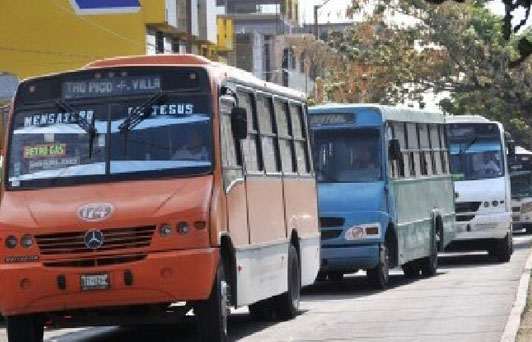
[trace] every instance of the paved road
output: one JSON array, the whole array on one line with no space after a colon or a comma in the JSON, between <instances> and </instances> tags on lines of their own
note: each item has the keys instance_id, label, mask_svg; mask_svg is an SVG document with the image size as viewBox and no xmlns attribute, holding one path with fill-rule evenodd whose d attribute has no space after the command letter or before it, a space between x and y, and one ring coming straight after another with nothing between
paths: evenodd
<instances>
[{"instance_id":1,"label":"paved road","mask_svg":"<svg viewBox=\"0 0 532 342\"><path fill-rule=\"evenodd\" d=\"M459 254L445 254L440 259L440 268L437 277L406 282L400 271L394 271L391 280L392 287L384 292L371 291L366 287L364 277L357 275L348 278L340 283L320 283L305 290L302 305L302 314L292 321L277 323L252 323L245 309L238 310L230 318L231 341L254 342L317 341L440 341L499 341L512 305L520 275L530 251L532 236L518 235L513 239L516 250L510 263L500 264L488 259L486 254L479 253ZM103 342L107 341L144 342L194 341L194 325L192 321L172 327L156 327L131 329L117 328L95 328L46 331L47 342ZM7 341L4 329L0 329L0 342Z\"/></svg>"}]
</instances>

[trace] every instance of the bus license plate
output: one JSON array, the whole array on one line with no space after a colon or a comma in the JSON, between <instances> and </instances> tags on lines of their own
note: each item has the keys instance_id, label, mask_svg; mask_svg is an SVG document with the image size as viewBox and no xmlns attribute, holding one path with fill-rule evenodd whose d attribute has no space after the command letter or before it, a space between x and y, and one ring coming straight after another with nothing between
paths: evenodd
<instances>
[{"instance_id":1,"label":"bus license plate","mask_svg":"<svg viewBox=\"0 0 532 342\"><path fill-rule=\"evenodd\" d=\"M80 275L80 285L82 290L98 290L105 289L109 288L110 284L109 278L109 274L105 273L101 274Z\"/></svg>"}]
</instances>

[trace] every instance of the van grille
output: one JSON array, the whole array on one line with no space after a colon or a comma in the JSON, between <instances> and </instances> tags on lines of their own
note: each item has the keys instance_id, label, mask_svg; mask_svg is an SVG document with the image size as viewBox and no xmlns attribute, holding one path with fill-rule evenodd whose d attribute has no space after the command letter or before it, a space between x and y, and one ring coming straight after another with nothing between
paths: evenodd
<instances>
[{"instance_id":1,"label":"van grille","mask_svg":"<svg viewBox=\"0 0 532 342\"><path fill-rule=\"evenodd\" d=\"M84 238L87 231L85 231L45 234L36 235L35 239L42 255L54 255L99 252L104 252L123 249L148 247L151 243L152 238L155 230L155 226L143 226L139 227L133 227L109 229L101 229L104 239L102 246L96 250L90 249L85 246Z\"/></svg>"},{"instance_id":2,"label":"van grille","mask_svg":"<svg viewBox=\"0 0 532 342\"><path fill-rule=\"evenodd\" d=\"M476 212L479 208L481 204L481 202L456 202L455 205L455 209L456 213L472 213Z\"/></svg>"}]
</instances>

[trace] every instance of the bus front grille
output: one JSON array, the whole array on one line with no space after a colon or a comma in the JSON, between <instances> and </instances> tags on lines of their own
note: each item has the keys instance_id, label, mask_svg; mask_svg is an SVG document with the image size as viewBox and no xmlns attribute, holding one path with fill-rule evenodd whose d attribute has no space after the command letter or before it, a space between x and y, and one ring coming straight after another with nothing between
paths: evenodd
<instances>
[{"instance_id":1,"label":"bus front grille","mask_svg":"<svg viewBox=\"0 0 532 342\"><path fill-rule=\"evenodd\" d=\"M102 229L103 239L103 243L99 249L90 249L85 244L85 237L86 231L68 232L61 233L43 234L36 235L35 238L41 254L46 255L54 255L84 253L101 253L115 250L135 248L141 248L148 247L151 243L152 238L155 230L155 226L143 226L139 227L133 227L109 229Z\"/></svg>"},{"instance_id":2,"label":"bus front grille","mask_svg":"<svg viewBox=\"0 0 532 342\"><path fill-rule=\"evenodd\" d=\"M325 228L330 227L341 227L344 225L345 219L341 217L321 217L319 218L320 222L320 226Z\"/></svg>"},{"instance_id":3,"label":"bus front grille","mask_svg":"<svg viewBox=\"0 0 532 342\"><path fill-rule=\"evenodd\" d=\"M340 229L337 229L333 230L322 230L321 233L321 240L326 240L333 239L339 237L342 232L342 230Z\"/></svg>"},{"instance_id":4,"label":"bus front grille","mask_svg":"<svg viewBox=\"0 0 532 342\"><path fill-rule=\"evenodd\" d=\"M457 214L460 213L472 213L476 212L479 208L481 204L481 202L456 202L455 205L455 210Z\"/></svg>"},{"instance_id":5,"label":"bus front grille","mask_svg":"<svg viewBox=\"0 0 532 342\"><path fill-rule=\"evenodd\" d=\"M128 263L138 261L144 260L147 256L146 254L133 254L129 255L109 256L83 258L62 260L47 261L43 262L45 267L76 267L81 268L92 267L105 266Z\"/></svg>"}]
</instances>

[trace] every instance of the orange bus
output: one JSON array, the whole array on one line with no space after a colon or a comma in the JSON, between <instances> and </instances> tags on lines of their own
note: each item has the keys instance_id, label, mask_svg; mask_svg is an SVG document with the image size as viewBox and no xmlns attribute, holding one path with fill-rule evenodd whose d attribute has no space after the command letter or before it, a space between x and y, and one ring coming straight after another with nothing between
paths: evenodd
<instances>
[{"instance_id":1,"label":"orange bus","mask_svg":"<svg viewBox=\"0 0 532 342\"><path fill-rule=\"evenodd\" d=\"M193 312L198 321L198 341L225 341L227 337L227 316L231 307L248 306L253 319L291 319L297 314L301 287L314 282L319 266L319 238L315 181L309 151L305 98L301 93L259 80L246 72L191 55L161 55L116 58L97 61L79 70L26 80L19 85L10 115L0 209L0 236L3 257L0 262L0 311L6 316L9 342L43 341L43 326L63 327L174 322Z\"/></svg>"}]
</instances>

